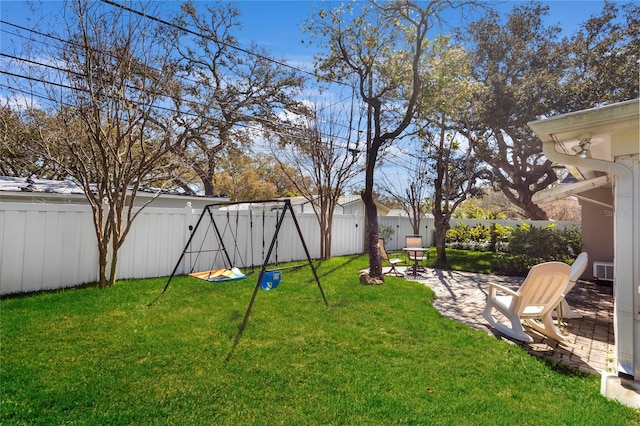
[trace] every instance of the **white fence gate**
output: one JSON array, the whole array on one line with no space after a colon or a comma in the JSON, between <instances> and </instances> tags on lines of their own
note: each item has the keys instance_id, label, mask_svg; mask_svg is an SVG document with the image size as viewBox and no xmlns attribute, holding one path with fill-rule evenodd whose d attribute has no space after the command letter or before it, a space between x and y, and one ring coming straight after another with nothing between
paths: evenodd
<instances>
[{"instance_id":1,"label":"white fence gate","mask_svg":"<svg viewBox=\"0 0 640 426\"><path fill-rule=\"evenodd\" d=\"M0 295L69 287L98 281L98 256L91 210L87 205L72 205L24 203L3 203L0 207ZM145 208L136 219L119 254L117 275L119 279L170 276L191 234L190 228L196 225L202 211L188 206L184 208ZM224 240L231 257L234 252L248 267L250 263L261 264L272 238L278 212L216 211L213 216L220 227L229 226ZM332 255L338 256L365 252L364 239L365 224L364 215L335 215L333 220ZM291 220L288 216L283 223L276 250L270 260L282 262L305 259L305 255L298 242L299 238ZM297 213L296 217L312 258L318 258L320 241L319 226L313 213ZM404 247L404 235L413 234L408 218L380 216L379 223L395 230L387 246L388 251ZM192 267L197 270L207 270L221 265L221 258L214 262L213 254L203 256L194 263L194 253L186 256L177 270L179 274L188 273ZM424 219L420 226L424 244L433 245L433 219ZM521 221L499 221L504 224L515 226ZM577 222L559 224L566 227ZM544 226L547 222L540 222L536 225ZM453 219L453 227L459 219Z\"/></svg>"}]
</instances>

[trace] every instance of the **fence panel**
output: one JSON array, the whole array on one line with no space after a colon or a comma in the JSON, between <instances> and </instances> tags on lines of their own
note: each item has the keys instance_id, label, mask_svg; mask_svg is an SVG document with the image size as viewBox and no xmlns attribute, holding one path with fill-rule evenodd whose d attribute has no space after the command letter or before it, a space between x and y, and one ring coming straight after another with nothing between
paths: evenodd
<instances>
[{"instance_id":1,"label":"fence panel","mask_svg":"<svg viewBox=\"0 0 640 426\"><path fill-rule=\"evenodd\" d=\"M189 235L188 224L189 212L185 209L149 208L144 208L133 223L130 231L119 253L117 277L121 279L128 278L142 278L169 275L172 271L180 256Z\"/></svg>"},{"instance_id":2,"label":"fence panel","mask_svg":"<svg viewBox=\"0 0 640 426\"><path fill-rule=\"evenodd\" d=\"M22 291L22 272L24 268L23 262L24 258L24 243L25 241L23 233L25 228L26 216L25 214L15 210L4 210L0 212L0 290L3 293L13 293Z\"/></svg>"},{"instance_id":3,"label":"fence panel","mask_svg":"<svg viewBox=\"0 0 640 426\"><path fill-rule=\"evenodd\" d=\"M28 292L72 286L97 280L97 250L91 212L89 206L15 203L5 203L0 211L0 294Z\"/></svg>"},{"instance_id":4,"label":"fence panel","mask_svg":"<svg viewBox=\"0 0 640 426\"><path fill-rule=\"evenodd\" d=\"M360 215L335 215L332 224L332 240L331 247L332 256L340 256L364 252L364 216Z\"/></svg>"},{"instance_id":5,"label":"fence panel","mask_svg":"<svg viewBox=\"0 0 640 426\"><path fill-rule=\"evenodd\" d=\"M390 228L394 232L385 243L386 250L398 250L405 247L405 236L410 235L414 235L413 227L409 217L401 216L381 216L379 219L379 225ZM420 231L419 233L422 237L423 245L428 246L432 246L434 243L434 222L432 217L425 217L420 222Z\"/></svg>"},{"instance_id":6,"label":"fence panel","mask_svg":"<svg viewBox=\"0 0 640 426\"><path fill-rule=\"evenodd\" d=\"M88 206L74 205L19 203L3 203L0 209L0 294L27 292L66 287L98 281L98 256L91 210ZM203 218L194 238L176 272L180 274L230 266L260 267L268 251L276 228L279 211L235 211L214 210ZM144 208L136 219L119 253L117 277L121 279L167 276L173 271L203 210L188 206L184 208ZM332 234L332 255L339 256L365 252L365 215L345 215L334 215ZM287 212L270 259L270 263L303 260L305 256L291 216ZM393 232L387 243L387 250L397 250L404 247L404 236L414 234L408 217L380 216L379 225L391 228ZM296 217L312 259L320 257L320 238L318 221L313 213L297 213ZM424 218L420 224L424 245L433 245L433 218ZM230 259L226 260L219 247L211 217L215 220ZM451 227L462 221L472 227L477 224L490 225L494 221L452 219ZM553 222L560 230L575 225L579 226L581 222ZM514 220L500 220L501 224L515 227L523 222ZM546 221L529 221L534 226L545 227L551 222Z\"/></svg>"},{"instance_id":7,"label":"fence panel","mask_svg":"<svg viewBox=\"0 0 640 426\"><path fill-rule=\"evenodd\" d=\"M202 271L233 266L249 268L261 266L270 254L269 263L279 263L306 259L304 248L290 213L286 212L276 241L274 238L278 221L283 211L254 211L244 210L236 211L212 210L204 215L194 234L191 243L187 248L183 271L186 273L197 270ZM296 217L302 236L312 258L319 258L319 227L314 214L297 214Z\"/></svg>"}]
</instances>

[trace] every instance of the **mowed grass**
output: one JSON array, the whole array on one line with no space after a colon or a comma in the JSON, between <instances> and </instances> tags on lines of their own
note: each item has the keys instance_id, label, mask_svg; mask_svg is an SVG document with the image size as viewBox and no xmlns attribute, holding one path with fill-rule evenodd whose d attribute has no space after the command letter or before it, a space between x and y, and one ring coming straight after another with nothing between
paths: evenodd
<instances>
[{"instance_id":1,"label":"mowed grass","mask_svg":"<svg viewBox=\"0 0 640 426\"><path fill-rule=\"evenodd\" d=\"M147 305L164 287L166 279L120 281L109 289L83 288L1 300L1 420L5 425L273 425L277 424L350 425L619 425L640 423L640 414L599 395L599 377L555 368L513 346L439 315L431 304L433 292L422 284L389 277L381 286L360 286L357 271L367 266L367 256L339 257L320 264L318 272L330 306L326 307L309 268L285 272L279 288L258 293L246 330L234 351L234 340L255 286L256 275L241 281L213 284L187 277L178 277L152 307Z\"/></svg>"},{"instance_id":2,"label":"mowed grass","mask_svg":"<svg viewBox=\"0 0 640 426\"><path fill-rule=\"evenodd\" d=\"M490 273L502 273L505 269L504 261L507 259L512 260L513 256L503 253L498 253L487 251L484 252L478 251L465 250L446 248L447 261L443 263L439 263L436 258L436 251L434 246L429 249L429 259L424 263L429 267L481 273L487 274ZM401 250L397 250L392 253L394 257L406 259L406 254ZM525 276L526 272L521 275Z\"/></svg>"}]
</instances>

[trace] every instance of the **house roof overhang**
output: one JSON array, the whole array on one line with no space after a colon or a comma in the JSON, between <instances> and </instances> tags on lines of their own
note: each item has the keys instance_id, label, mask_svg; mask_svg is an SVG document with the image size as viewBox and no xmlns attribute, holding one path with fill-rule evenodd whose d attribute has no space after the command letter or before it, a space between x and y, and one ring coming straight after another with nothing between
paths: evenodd
<instances>
[{"instance_id":1,"label":"house roof overhang","mask_svg":"<svg viewBox=\"0 0 640 426\"><path fill-rule=\"evenodd\" d=\"M31 200L36 200L39 202L62 203L74 202L80 204L86 203L86 196L82 187L71 181L65 181L42 179L33 179L17 177L0 176L0 199L6 200L9 199L19 202L27 202ZM172 200L188 202L212 202L229 200L225 197L216 197L182 194L182 193L166 191L158 188L140 187L136 193L137 198L146 201L160 197L164 200Z\"/></svg>"},{"instance_id":2,"label":"house roof overhang","mask_svg":"<svg viewBox=\"0 0 640 426\"><path fill-rule=\"evenodd\" d=\"M580 158L581 144L588 143L588 152L591 158L612 161L613 157L611 134L631 129L637 129L640 104L640 99L633 100L605 106L547 118L527 123L543 143L553 142L558 152ZM587 174L587 176L575 176L579 181L594 177ZM566 166L572 166L568 162ZM636 146L636 155L638 150Z\"/></svg>"},{"instance_id":3,"label":"house roof overhang","mask_svg":"<svg viewBox=\"0 0 640 426\"><path fill-rule=\"evenodd\" d=\"M530 122L528 124L542 142L545 155L554 162L564 165L578 182L575 186L563 185L542 191L534 196L534 201L538 202L561 198L561 194L578 196L582 192L609 184L618 167L615 163L615 157L621 149L612 139L613 134L638 128L640 99L628 101ZM638 146L632 147L628 153L637 155L640 150ZM601 177L608 178L606 183Z\"/></svg>"}]
</instances>

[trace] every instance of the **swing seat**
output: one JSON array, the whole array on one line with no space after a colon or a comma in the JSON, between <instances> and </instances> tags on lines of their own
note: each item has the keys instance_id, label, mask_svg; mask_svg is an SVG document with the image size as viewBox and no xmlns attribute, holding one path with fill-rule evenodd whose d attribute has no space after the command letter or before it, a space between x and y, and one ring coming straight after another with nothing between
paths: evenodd
<instances>
[{"instance_id":1,"label":"swing seat","mask_svg":"<svg viewBox=\"0 0 640 426\"><path fill-rule=\"evenodd\" d=\"M189 274L189 276L211 282L220 282L240 280L245 278L250 275L252 271L245 274L240 271L239 269L234 267L230 269L218 269L207 271L198 272Z\"/></svg>"},{"instance_id":2,"label":"swing seat","mask_svg":"<svg viewBox=\"0 0 640 426\"><path fill-rule=\"evenodd\" d=\"M266 271L263 275L260 283L260 287L265 290L271 290L277 288L281 280L282 274L278 271Z\"/></svg>"}]
</instances>

